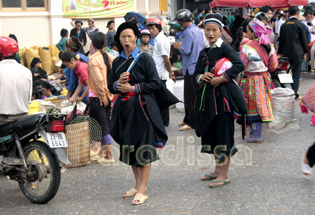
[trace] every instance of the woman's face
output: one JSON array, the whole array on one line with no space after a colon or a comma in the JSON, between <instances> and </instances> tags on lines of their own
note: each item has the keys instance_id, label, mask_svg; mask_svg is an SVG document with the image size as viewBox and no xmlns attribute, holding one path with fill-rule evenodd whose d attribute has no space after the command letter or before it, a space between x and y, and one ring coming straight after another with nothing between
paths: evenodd
<instances>
[{"instance_id":1,"label":"woman's face","mask_svg":"<svg viewBox=\"0 0 315 215\"><path fill-rule=\"evenodd\" d=\"M127 53L131 53L134 49L136 45L137 38L133 30L129 28L122 31L119 37L120 42L126 54Z\"/></svg>"},{"instance_id":2,"label":"woman's face","mask_svg":"<svg viewBox=\"0 0 315 215\"><path fill-rule=\"evenodd\" d=\"M71 70L75 70L76 68L77 62L78 61L72 58L70 62L62 62L65 64L67 68Z\"/></svg>"},{"instance_id":3,"label":"woman's face","mask_svg":"<svg viewBox=\"0 0 315 215\"><path fill-rule=\"evenodd\" d=\"M247 26L247 35L249 40L254 40L255 38L255 33L251 30L249 26Z\"/></svg>"},{"instance_id":4,"label":"woman's face","mask_svg":"<svg viewBox=\"0 0 315 215\"><path fill-rule=\"evenodd\" d=\"M43 93L43 97L44 96L50 97L52 95L51 90L45 88L41 86L41 92Z\"/></svg>"},{"instance_id":5,"label":"woman's face","mask_svg":"<svg viewBox=\"0 0 315 215\"><path fill-rule=\"evenodd\" d=\"M81 23L76 23L75 25L77 30L79 31L81 28Z\"/></svg>"},{"instance_id":6,"label":"woman's face","mask_svg":"<svg viewBox=\"0 0 315 215\"><path fill-rule=\"evenodd\" d=\"M205 35L211 46L218 40L221 35L222 31L219 27L218 25L212 23L208 23L208 25L207 23L204 29Z\"/></svg>"},{"instance_id":7,"label":"woman's face","mask_svg":"<svg viewBox=\"0 0 315 215\"><path fill-rule=\"evenodd\" d=\"M111 23L108 28L110 29L108 30L113 30L115 27L115 23Z\"/></svg>"},{"instance_id":8,"label":"woman's face","mask_svg":"<svg viewBox=\"0 0 315 215\"><path fill-rule=\"evenodd\" d=\"M94 27L94 23L91 21L89 21L88 24L89 28L93 28Z\"/></svg>"},{"instance_id":9,"label":"woman's face","mask_svg":"<svg viewBox=\"0 0 315 215\"><path fill-rule=\"evenodd\" d=\"M34 67L36 69L38 69L39 68L41 63L39 62L35 64Z\"/></svg>"}]
</instances>

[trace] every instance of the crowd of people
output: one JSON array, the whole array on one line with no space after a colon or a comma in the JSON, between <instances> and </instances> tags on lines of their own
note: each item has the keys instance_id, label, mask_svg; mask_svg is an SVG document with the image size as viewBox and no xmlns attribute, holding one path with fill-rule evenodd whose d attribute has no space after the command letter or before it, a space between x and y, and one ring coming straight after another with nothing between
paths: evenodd
<instances>
[{"instance_id":1,"label":"crowd of people","mask_svg":"<svg viewBox=\"0 0 315 215\"><path fill-rule=\"evenodd\" d=\"M181 74L184 78L184 93L185 115L183 121L178 123L179 131L195 129L197 136L201 137L202 152L214 154L216 162L215 170L200 179L210 181L209 188L215 188L231 183L228 175L231 156L238 152L234 142L235 120L244 127L248 126L251 130L245 141L252 143L260 143L264 141L262 135L262 123L274 121L271 92L274 87L269 74L278 67L278 57L283 56L289 58L293 79L292 88L298 101L301 97L298 93L302 64L308 65L308 55L311 59L310 70L314 67L314 50L313 46L315 30L313 19L314 12L313 8L305 8L303 20L298 7L292 5L286 12L276 12L269 6L265 6L251 16L236 13L228 17L213 12L211 8L199 9L196 17L187 9L182 9L176 12L176 23L170 23L171 27L169 35L164 32L162 21L159 17L148 18L145 23L139 23L135 16L121 24L115 32L115 22L111 20L107 25L108 31L105 35L94 24L94 19L88 19L88 27L83 27L82 21L76 20L70 33L65 28L60 31L61 40L57 45L62 63L61 72L58 76L59 84L65 84L67 91L65 99L71 102L84 102L90 105L90 116L98 122L102 130L101 151L93 159L101 163L110 163L115 162L111 149L113 138L120 146L119 160L131 166L136 182L135 186L123 194L123 198L134 197L132 204L143 204L149 198L146 194L148 180L152 162L158 160L157 148L163 148L168 138L165 127L170 124L169 106L179 101L167 88L166 81L176 79L172 66L181 62ZM60 93L49 81L46 72L40 67L41 59L33 58L30 71L17 62L17 41L7 37L0 37L0 76L1 86L0 95L9 102L0 107L0 126L28 114L28 106L31 99L49 98ZM314 166L315 150L314 144L306 154L302 162L303 174L308 177L311 173L310 168ZM83 48L87 42L86 34L92 42L87 53ZM175 36L175 42L171 43L168 36Z\"/></svg>"}]
</instances>

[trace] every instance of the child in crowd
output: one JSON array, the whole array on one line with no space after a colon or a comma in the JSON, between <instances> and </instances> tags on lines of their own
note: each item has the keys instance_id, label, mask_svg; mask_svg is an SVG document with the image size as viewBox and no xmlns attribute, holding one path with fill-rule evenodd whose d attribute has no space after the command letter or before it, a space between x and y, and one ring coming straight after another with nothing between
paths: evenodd
<instances>
[{"instance_id":1,"label":"child in crowd","mask_svg":"<svg viewBox=\"0 0 315 215\"><path fill-rule=\"evenodd\" d=\"M67 51L65 49L65 44L69 35L68 30L66 29L62 29L60 33L60 35L62 38L57 45L56 45L59 50L59 51L63 52Z\"/></svg>"},{"instance_id":2,"label":"child in crowd","mask_svg":"<svg viewBox=\"0 0 315 215\"><path fill-rule=\"evenodd\" d=\"M233 48L222 41L221 37L223 26L223 18L221 14L216 13L207 15L204 25L205 35L209 42L210 47L204 49L200 52L195 71L197 83L201 85L197 92L195 113L196 119L196 124L195 129L198 136L201 136L202 150L203 153L215 154L216 166L214 172L201 178L202 181L210 180L209 188L216 188L231 183L228 175L231 156L238 151L234 145L234 125L235 113L242 114L246 114L246 104L241 91L234 82L235 77L245 68L237 52L232 49ZM216 63L220 58L227 58L232 64L231 68L222 73L222 75L215 75L213 71Z\"/></svg>"}]
</instances>

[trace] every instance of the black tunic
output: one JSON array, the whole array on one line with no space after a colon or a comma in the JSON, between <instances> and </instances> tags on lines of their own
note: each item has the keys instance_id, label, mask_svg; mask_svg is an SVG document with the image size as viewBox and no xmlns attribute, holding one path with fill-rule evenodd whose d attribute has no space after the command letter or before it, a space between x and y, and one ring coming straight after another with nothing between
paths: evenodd
<instances>
[{"instance_id":1,"label":"black tunic","mask_svg":"<svg viewBox=\"0 0 315 215\"><path fill-rule=\"evenodd\" d=\"M130 72L130 79L129 83L132 85L138 84L141 93L133 96L126 100L124 94L120 94L114 104L112 113L112 117L110 127L110 133L114 139L120 146L120 160L128 165L144 166L158 159L155 144L160 142L164 145L168 138L162 120L158 103L154 94L163 90L162 83L158 75L153 59L147 54L143 53ZM126 61L123 57L119 57L114 60L111 73L109 78L108 87L111 92L115 94L120 93L115 90L114 85L122 73L127 71L130 65L133 61L133 57L129 57ZM132 148L129 147L134 147L132 152L128 153ZM164 103L168 101L158 101Z\"/></svg>"},{"instance_id":2,"label":"black tunic","mask_svg":"<svg viewBox=\"0 0 315 215\"><path fill-rule=\"evenodd\" d=\"M221 47L208 48L201 51L197 62L195 72L196 78L205 73L206 63L205 54L206 52L209 63L209 71L212 71L216 61L224 57L228 58L232 62L233 66L225 72L225 76L228 81L229 82L220 84L217 88L213 88L208 82L205 92L203 101L201 104L201 97L203 89L203 83L196 92L197 99L195 109L196 123L196 135L202 137L202 152L214 154L218 156L222 153L229 154L234 147L234 113L242 114L246 114L246 104L241 91L233 80L244 68L244 66L238 54L229 45L222 43Z\"/></svg>"}]
</instances>

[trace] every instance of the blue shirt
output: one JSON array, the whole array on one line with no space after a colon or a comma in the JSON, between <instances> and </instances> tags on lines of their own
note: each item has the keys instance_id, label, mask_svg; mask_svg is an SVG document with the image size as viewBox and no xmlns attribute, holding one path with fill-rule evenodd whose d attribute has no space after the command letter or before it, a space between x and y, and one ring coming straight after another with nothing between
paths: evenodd
<instances>
[{"instance_id":1,"label":"blue shirt","mask_svg":"<svg viewBox=\"0 0 315 215\"><path fill-rule=\"evenodd\" d=\"M131 54L131 56L135 59L136 59L139 52L138 48L136 46L135 48ZM127 57L124 51L123 49L120 55L120 57L125 58L123 59L128 59L129 56Z\"/></svg>"},{"instance_id":2,"label":"blue shirt","mask_svg":"<svg viewBox=\"0 0 315 215\"><path fill-rule=\"evenodd\" d=\"M185 32L179 32L177 33L176 34L175 38L177 43L177 41L182 41L182 38L181 38L184 33Z\"/></svg>"},{"instance_id":3,"label":"blue shirt","mask_svg":"<svg viewBox=\"0 0 315 215\"><path fill-rule=\"evenodd\" d=\"M182 69L183 75L193 75L195 71L195 67L201 50L203 50L205 47L203 42L204 40L202 31L194 24L192 24L186 29L185 29L182 40L181 52L182 56ZM189 74L187 74L187 69L188 71Z\"/></svg>"},{"instance_id":4,"label":"blue shirt","mask_svg":"<svg viewBox=\"0 0 315 215\"><path fill-rule=\"evenodd\" d=\"M57 45L56 45L60 52L61 51L66 51L65 48L65 44L67 40L68 39L63 37L59 42Z\"/></svg>"}]
</instances>

